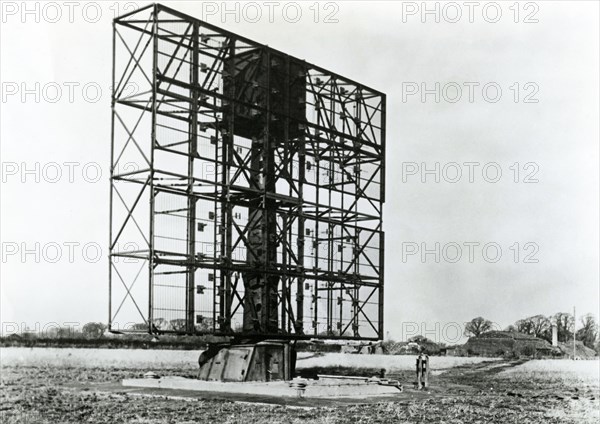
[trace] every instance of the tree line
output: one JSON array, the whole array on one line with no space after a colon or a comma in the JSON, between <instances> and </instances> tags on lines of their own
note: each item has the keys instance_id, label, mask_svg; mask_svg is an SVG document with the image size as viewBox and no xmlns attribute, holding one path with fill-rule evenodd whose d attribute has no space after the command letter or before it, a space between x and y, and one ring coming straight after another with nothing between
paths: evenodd
<instances>
[{"instance_id":1,"label":"tree line","mask_svg":"<svg viewBox=\"0 0 600 424\"><path fill-rule=\"evenodd\" d=\"M31 338L38 337L69 339L98 339L104 337L108 327L106 324L99 322L88 322L82 326L64 325L54 325L42 330L34 331L26 329L19 334L22 337L27 337ZM167 320L163 318L158 318L153 320L152 327L155 332L164 331L175 333L184 333L187 328L187 321L184 319L177 319ZM194 326L196 331L205 331L210 332L213 326L213 321L209 318L205 318L201 323ZM148 323L135 323L128 326L128 330L143 332L148 332L149 327Z\"/></svg>"},{"instance_id":2,"label":"tree line","mask_svg":"<svg viewBox=\"0 0 600 424\"><path fill-rule=\"evenodd\" d=\"M574 331L576 340L580 341L587 347L598 350L598 346L599 326L596 317L592 314L588 313L580 317L579 328L576 329L575 317L571 314L566 312L559 312L551 316L537 315L532 316L518 320L513 324L504 329L504 331L516 332L532 336L552 342L552 326L556 325L558 340L560 342L568 342L572 340ZM464 333L468 337L476 337L488 332L499 329L492 322L482 317L477 317L466 323Z\"/></svg>"}]
</instances>

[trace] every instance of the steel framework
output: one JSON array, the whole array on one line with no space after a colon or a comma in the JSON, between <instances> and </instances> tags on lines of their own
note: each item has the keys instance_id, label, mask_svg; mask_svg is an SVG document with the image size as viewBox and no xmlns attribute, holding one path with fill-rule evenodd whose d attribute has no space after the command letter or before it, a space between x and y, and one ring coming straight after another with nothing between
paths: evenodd
<instances>
[{"instance_id":1,"label":"steel framework","mask_svg":"<svg viewBox=\"0 0 600 424\"><path fill-rule=\"evenodd\" d=\"M369 87L156 3L114 19L110 212L109 324L112 331L140 331L153 333L210 334L230 336L256 335L295 339L306 338L379 339L383 337L384 234L382 230L382 210L385 199L385 94Z\"/></svg>"}]
</instances>

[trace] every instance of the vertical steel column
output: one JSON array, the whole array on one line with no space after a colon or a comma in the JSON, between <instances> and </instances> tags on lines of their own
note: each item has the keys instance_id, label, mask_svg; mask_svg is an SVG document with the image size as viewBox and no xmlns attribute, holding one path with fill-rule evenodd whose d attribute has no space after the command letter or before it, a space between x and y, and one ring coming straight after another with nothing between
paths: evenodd
<instances>
[{"instance_id":1,"label":"vertical steel column","mask_svg":"<svg viewBox=\"0 0 600 424\"><path fill-rule=\"evenodd\" d=\"M341 192L341 210L345 212L345 199L346 195L345 190L345 168L347 163L346 156L347 152L345 149L345 140L341 140L344 150L339 154L340 162L340 180ZM339 269L345 271L344 256L344 249L345 231L347 231L347 220L342 211L341 221L339 246L338 250L339 256ZM343 317L344 295L344 291L345 285L340 284L338 303L339 305L339 320L337 324L337 328L340 336L343 328ZM340 113L344 113L346 109L346 102L342 97L342 93L338 89L338 94L341 108ZM342 128L342 133L346 133L346 120L341 118Z\"/></svg>"},{"instance_id":2,"label":"vertical steel column","mask_svg":"<svg viewBox=\"0 0 600 424\"><path fill-rule=\"evenodd\" d=\"M298 178L296 182L298 190L298 194L301 201L297 209L298 230L297 241L297 251L298 265L297 270L299 274L296 278L296 316L294 329L296 334L304 334L304 328L303 324L304 316L304 287L305 281L303 277L305 270L304 266L305 232L305 220L303 207L304 201L304 192L303 188L305 177L306 158L305 145L306 141L304 128L299 134L297 142L298 168ZM305 87L306 75L306 68L301 69L301 74L295 77L303 80L302 86ZM304 89L303 99L289 99L288 103L293 101L297 101L306 103L306 92ZM289 76L291 72L290 61L288 57L288 66L287 73ZM300 124L294 121L294 125L299 126Z\"/></svg>"},{"instance_id":3,"label":"vertical steel column","mask_svg":"<svg viewBox=\"0 0 600 424\"><path fill-rule=\"evenodd\" d=\"M157 100L158 82L158 10L158 5L154 3L152 15L153 23L152 29L153 45L152 74L152 102L151 107L152 111L151 126L151 134L150 173L149 177L150 203L149 230L149 249L148 270L149 274L148 321L148 329L151 334L153 331L153 324L154 318L153 314L154 280L155 255L154 246L155 191L154 184L155 173L154 164L154 156L157 137L157 133L156 129L158 104Z\"/></svg>"},{"instance_id":4,"label":"vertical steel column","mask_svg":"<svg viewBox=\"0 0 600 424\"><path fill-rule=\"evenodd\" d=\"M112 331L112 255L113 251L112 247L113 207L114 161L115 117L115 95L116 89L115 85L116 63L116 23L113 19L112 26L113 30L112 39L112 67L111 112L111 140L110 155L111 159L110 166L110 180L109 203L109 242L108 246L109 250L108 261L108 269L109 267L108 280L109 291L108 295L109 299L108 306L108 330Z\"/></svg>"},{"instance_id":5,"label":"vertical steel column","mask_svg":"<svg viewBox=\"0 0 600 424\"><path fill-rule=\"evenodd\" d=\"M220 214L215 214L215 227L217 218L219 220L218 231L218 236L220 239L220 256L217 262L222 265L218 271L218 306L219 312L216 323L221 331L226 331L227 312L226 300L227 274L230 272L222 267L227 267L227 258L229 249L229 245L227 235L227 229L231 224L230 214L228 212L230 207L228 196L228 180L230 165L229 155L230 149L229 139L233 137L233 134L227 134L227 128L222 127L221 123L216 121L215 124L215 134L217 146L219 141L219 135L221 135L220 156L220 196L218 186L215 186L215 191L219 200ZM232 112L230 118L235 115L235 108L233 98L235 98L235 88L232 87L230 95L232 100L229 100ZM222 48L228 50L229 55L231 52L231 47L232 39L228 37L224 39ZM225 59L222 70L227 71L226 66L227 62ZM217 147L216 156L218 163L219 153L219 148ZM227 76L234 81L234 74L232 73ZM217 281L216 275L217 271L215 269L215 276L214 280Z\"/></svg>"},{"instance_id":6,"label":"vertical steel column","mask_svg":"<svg viewBox=\"0 0 600 424\"><path fill-rule=\"evenodd\" d=\"M339 261L338 266L338 275L343 276L340 271L344 271L344 260L343 256L344 242L344 232L346 228L346 219L343 212L340 215L340 231L337 252L333 252L340 257L335 261ZM338 164L340 168L340 179L339 183L340 187L340 210L345 211L344 205L345 195L345 185L344 181L345 173L345 150L338 153ZM338 320L336 324L337 334L341 336L343 318L344 284L339 284L338 305ZM335 95L335 97L339 99L340 113L344 113L345 105L339 86L338 85ZM344 133L345 127L345 120L341 121L342 127L341 132ZM342 139L341 138L342 150L346 140ZM336 115L337 114L333 113L333 119L335 123ZM335 183L337 188L338 181L336 181ZM332 100L334 97L332 94Z\"/></svg>"},{"instance_id":7,"label":"vertical steel column","mask_svg":"<svg viewBox=\"0 0 600 424\"><path fill-rule=\"evenodd\" d=\"M271 273L275 270L275 265L277 261L276 224L277 217L275 200L271 199L269 195L276 192L275 157L275 150L281 141L272 139L271 128L272 113L271 104L271 98L274 88L271 80L272 58L270 49L266 48L262 51L265 57L266 69L266 125L264 131L263 160L263 174L264 182L262 196L262 229L263 247L265 254L262 277L264 286L263 299L263 305L266 309L263 313L261 326L266 333L275 333L279 332L277 306L277 293L280 277Z\"/></svg>"},{"instance_id":8,"label":"vertical steel column","mask_svg":"<svg viewBox=\"0 0 600 424\"><path fill-rule=\"evenodd\" d=\"M381 137L380 141L381 145L380 180L380 209L379 213L380 233L379 260L379 300L378 304L379 312L379 326L378 324L379 333L378 337L383 340L384 334L384 287L385 243L385 234L383 230L383 207L385 200L385 170L386 132L386 94L381 94L381 129L380 131Z\"/></svg>"},{"instance_id":9,"label":"vertical steel column","mask_svg":"<svg viewBox=\"0 0 600 424\"><path fill-rule=\"evenodd\" d=\"M234 161L235 121L235 102L233 101L236 91L235 76L235 63L234 58L236 50L236 41L233 37L229 39L229 60L226 60L224 66L229 63L227 73L231 79L231 99L229 103L230 115L228 122L227 134L223 136L225 146L223 172L224 173L223 198L222 202L225 207L225 223L225 263L228 267L232 265L233 253L232 248L233 206L230 199L231 181L231 167ZM222 330L225 332L231 331L231 310L233 298L232 289L232 273L229 269L221 271L224 282L224 320Z\"/></svg>"},{"instance_id":10,"label":"vertical steel column","mask_svg":"<svg viewBox=\"0 0 600 424\"><path fill-rule=\"evenodd\" d=\"M289 333L291 328L290 323L292 310L288 306L290 305L289 301L290 283L291 279L288 275L291 264L288 255L288 249L291 249L291 230L293 219L291 216L291 209L288 207L282 217L282 234L279 234L283 244L282 251L282 256L281 297L281 311L280 328ZM283 160L287 174L286 181L288 185L288 190L287 195L291 196L293 183L292 179L293 171L292 165L293 165L290 140L289 135L290 94L289 56L284 56L284 63L277 63L284 68L283 114L283 139L278 144L276 148L280 147L282 143L284 147ZM279 177L283 177L280 173Z\"/></svg>"},{"instance_id":11,"label":"vertical steel column","mask_svg":"<svg viewBox=\"0 0 600 424\"><path fill-rule=\"evenodd\" d=\"M334 244L335 226L329 222L327 233L328 255L328 274L331 279L335 275L334 262ZM328 218L332 220L332 196L334 187L335 166L333 161L334 151L332 148L329 153L329 161L328 180L326 184L328 188L328 197L329 207ZM333 335L333 313L334 309L333 290L333 282L327 281L327 331L329 335ZM334 97L337 90L337 82L335 78L332 78L330 86L329 101L329 107L326 111L328 114L328 120L332 125L335 121L335 104ZM336 136L331 133L327 134L329 142L333 142Z\"/></svg>"},{"instance_id":12,"label":"vertical steel column","mask_svg":"<svg viewBox=\"0 0 600 424\"><path fill-rule=\"evenodd\" d=\"M199 62L199 45L198 22L194 22L192 33L192 54L190 68L190 81L191 87L189 91L191 102L189 106L190 110L188 135L187 176L187 257L188 262L186 273L186 330L193 333L195 326L194 320L195 310L195 274L196 268L195 264L196 260L195 244L196 226L196 198L194 194L194 161L197 154L199 95L198 88L199 82L198 78Z\"/></svg>"},{"instance_id":13,"label":"vertical steel column","mask_svg":"<svg viewBox=\"0 0 600 424\"><path fill-rule=\"evenodd\" d=\"M354 274L354 286L352 304L353 315L352 322L353 335L359 338L359 322L358 317L359 313L358 302L360 298L360 288L359 284L363 281L358 280L360 273L360 247L360 230L355 219L354 224L354 244L353 248ZM354 173L355 177L355 196L359 196L362 192L361 185L361 148L360 143L353 142L354 153L355 157ZM359 88L356 95L355 128L355 134L361 134L361 129L360 123L361 121L362 91ZM355 198L354 207L354 212L358 216L358 202Z\"/></svg>"},{"instance_id":14,"label":"vertical steel column","mask_svg":"<svg viewBox=\"0 0 600 424\"><path fill-rule=\"evenodd\" d=\"M277 251L276 202L270 195L276 193L275 165L274 156L277 140L273 139L270 126L271 117L271 57L269 49L265 47L261 49L258 66L262 67L265 75L264 82L261 87L264 91L261 117L263 125L256 137L253 138L250 154L250 186L253 190L248 209L249 218L247 225L247 264L254 269L245 272L243 276L245 289L244 310L244 331L257 334L274 334L278 333L277 292L280 277L276 274Z\"/></svg>"},{"instance_id":15,"label":"vertical steel column","mask_svg":"<svg viewBox=\"0 0 600 424\"><path fill-rule=\"evenodd\" d=\"M303 200L298 207L298 229L297 244L298 270L300 275L304 275L305 271L304 262L305 238L305 220L303 206ZM304 328L303 324L304 316L304 287L305 281L304 277L297 276L296 303L296 311L295 330L296 334L304 334ZM298 146L298 179L297 184L298 186L299 197L302 201L304 197L303 185L305 178L306 157L305 148L305 136L304 131L299 135Z\"/></svg>"},{"instance_id":16,"label":"vertical steel column","mask_svg":"<svg viewBox=\"0 0 600 424\"><path fill-rule=\"evenodd\" d=\"M218 188L224 167L223 158L219 162L218 121L217 114L215 111L214 116L215 127L214 158L214 179L213 184L215 200L213 207L213 236L212 263L217 264L219 256L223 258L224 246L224 242L223 238L219 236L219 206L223 200L219 198ZM219 319L223 312L222 303L218 301L218 290L221 286L216 277L217 269L214 270L212 285L212 301L213 305L212 312L212 324L215 331L219 328L221 330Z\"/></svg>"},{"instance_id":17,"label":"vertical steel column","mask_svg":"<svg viewBox=\"0 0 600 424\"><path fill-rule=\"evenodd\" d=\"M321 184L320 186L321 168L320 160L321 158L321 143L318 135L320 131L315 129L315 133L314 137L316 141L315 163L316 183L315 188L316 194L315 215L315 231L313 245L315 247L314 266L313 274L318 276L320 261L320 232L320 198ZM319 294L319 280L315 279L314 281L313 300L314 305L313 333L316 337L318 333L319 318L318 314ZM315 106L317 117L317 124L322 125L320 98L314 95Z\"/></svg>"},{"instance_id":18,"label":"vertical steel column","mask_svg":"<svg viewBox=\"0 0 600 424\"><path fill-rule=\"evenodd\" d=\"M282 214L282 227L283 231L280 235L282 241L284 245L282 249L282 262L281 260L282 268L282 275L280 279L281 285L281 310L280 323L281 321L280 329L289 332L289 326L290 312L287 308L288 291L286 286L288 282L288 270L289 268L287 248L289 245L288 228L287 230L288 222L288 214Z\"/></svg>"}]
</instances>

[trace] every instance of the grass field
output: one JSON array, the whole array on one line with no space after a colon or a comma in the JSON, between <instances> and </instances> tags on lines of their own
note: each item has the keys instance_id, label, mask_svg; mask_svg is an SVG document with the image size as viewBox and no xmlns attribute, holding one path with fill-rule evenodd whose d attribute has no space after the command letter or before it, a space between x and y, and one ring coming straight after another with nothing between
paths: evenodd
<instances>
[{"instance_id":1,"label":"grass field","mask_svg":"<svg viewBox=\"0 0 600 424\"><path fill-rule=\"evenodd\" d=\"M600 361L582 361L560 360L541 360L539 361L530 361L517 368L504 371L502 375L507 375L515 377L524 378L542 376L549 378L557 378L566 380L579 379L592 382L597 381L600 375Z\"/></svg>"},{"instance_id":2,"label":"grass field","mask_svg":"<svg viewBox=\"0 0 600 424\"><path fill-rule=\"evenodd\" d=\"M99 367L133 369L141 369L148 368L157 370L166 369L196 369L200 351L178 350L142 350L120 349L87 349L65 348L33 348L18 347L14 348L3 348L0 357L4 365L44 365L62 367L71 367L94 368ZM343 366L341 367L389 368L403 370L412 370L414 366L414 356L366 355L358 355L334 353L316 354L305 352L299 352L297 368ZM480 362L490 359L457 357L433 357L431 361L433 369L445 369L461 365Z\"/></svg>"},{"instance_id":3,"label":"grass field","mask_svg":"<svg viewBox=\"0 0 600 424\"><path fill-rule=\"evenodd\" d=\"M124 392L108 392L101 390L107 382L117 383L122 378L139 377L147 370L167 369L172 374L191 375L195 369L196 354L190 356L192 365L185 361L190 352L167 351L161 354L144 351L134 351L106 353L92 350L80 351L37 351L30 352L7 349L1 350L0 419L1 423L127 423L144 424L181 423L245 423L264 422L287 423L476 423L524 424L529 423L596 423L600 418L598 361L552 361L508 362L466 361L462 358L432 358L432 367L440 372L431 378L431 390L427 393L407 390L392 401L364 404L359 401L339 406L294 408L282 405L243 403L197 395L188 398L146 397ZM311 366L332 364L338 366L345 360L347 366L405 369L404 385L411 387L413 357L346 355L345 359L330 354L300 360L299 364ZM138 359L143 366L132 366Z\"/></svg>"},{"instance_id":4,"label":"grass field","mask_svg":"<svg viewBox=\"0 0 600 424\"><path fill-rule=\"evenodd\" d=\"M144 350L122 349L88 349L66 348L34 348L17 347L13 348L2 348L0 356L3 365L18 366L28 366L32 365L41 366L95 368L143 369L196 369L200 351L180 350Z\"/></svg>"},{"instance_id":5,"label":"grass field","mask_svg":"<svg viewBox=\"0 0 600 424\"><path fill-rule=\"evenodd\" d=\"M413 370L415 366L415 356L407 355L365 355L332 353L327 353L320 356L316 356L304 359L300 355L297 367L301 368L316 367L326 367L339 366L344 367L384 368L394 370ZM442 370L462 365L474 364L486 361L490 361L490 358L464 357L431 357L430 362L432 370Z\"/></svg>"}]
</instances>

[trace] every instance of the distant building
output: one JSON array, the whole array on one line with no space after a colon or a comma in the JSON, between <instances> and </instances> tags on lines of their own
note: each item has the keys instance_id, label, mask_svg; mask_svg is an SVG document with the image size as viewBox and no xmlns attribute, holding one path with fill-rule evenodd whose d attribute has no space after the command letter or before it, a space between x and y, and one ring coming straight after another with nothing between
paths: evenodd
<instances>
[{"instance_id":1,"label":"distant building","mask_svg":"<svg viewBox=\"0 0 600 424\"><path fill-rule=\"evenodd\" d=\"M454 356L472 356L495 357L510 355L511 356L525 356L539 358L549 358L563 356L558 348L552 346L548 341L529 335L517 332L495 331L491 331L476 337L472 337L462 346L451 346L446 349L447 355Z\"/></svg>"}]
</instances>

